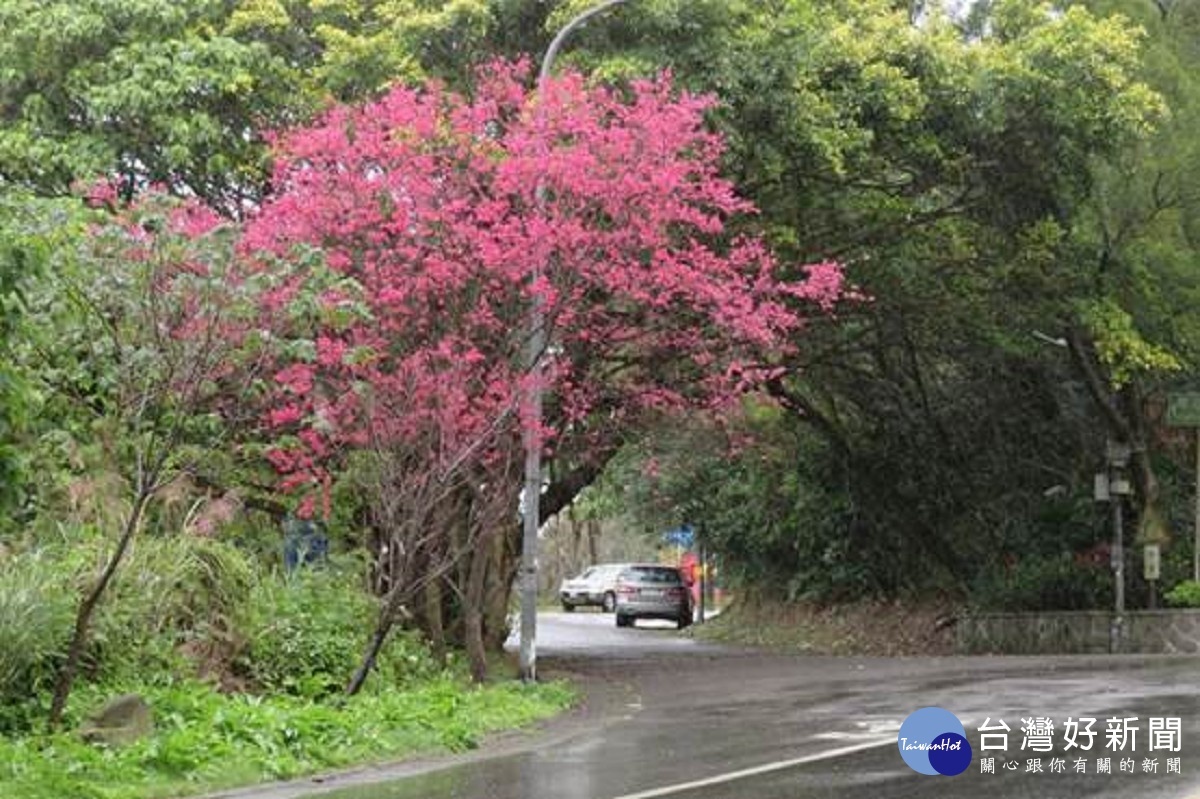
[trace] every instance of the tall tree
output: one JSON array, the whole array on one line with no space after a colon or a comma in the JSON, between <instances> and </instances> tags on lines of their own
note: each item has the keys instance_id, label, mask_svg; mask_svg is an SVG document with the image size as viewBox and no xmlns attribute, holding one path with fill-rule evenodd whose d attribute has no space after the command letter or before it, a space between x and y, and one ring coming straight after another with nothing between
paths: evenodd
<instances>
[{"instance_id":1,"label":"tall tree","mask_svg":"<svg viewBox=\"0 0 1200 799\"><path fill-rule=\"evenodd\" d=\"M1 0L0 11L0 143L0 189L19 184L43 193L66 194L74 182L101 174L121 177L127 196L153 182L205 200L226 215L238 216L260 197L270 174L263 132L302 123L332 98L356 99L382 92L395 82L416 81L432 73L462 80L483 56L482 45L493 21L483 0L435 2L311 2L307 0L180 0Z\"/></svg>"},{"instance_id":2,"label":"tall tree","mask_svg":"<svg viewBox=\"0 0 1200 799\"><path fill-rule=\"evenodd\" d=\"M1069 242L1077 256L1084 277L1059 308L1060 330L1071 346L1071 355L1097 407L1107 437L1131 445L1138 538L1144 542L1168 543L1172 539L1170 499L1163 491L1162 470L1179 451L1161 421L1166 391L1174 387L1195 387L1200 335L1192 309L1200 298L1200 273L1196 266L1200 206L1195 185L1200 172L1200 149L1193 131L1200 116L1200 83L1196 78L1197 56L1195 39L1200 21L1200 7L1191 2L1171 3L1088 3L1100 12L1119 12L1135 18L1147 33L1141 76L1163 94L1170 111L1150 139L1100 166L1094 189Z\"/></svg>"},{"instance_id":3,"label":"tall tree","mask_svg":"<svg viewBox=\"0 0 1200 799\"><path fill-rule=\"evenodd\" d=\"M1058 338L1065 318L1080 319L1095 270L1079 234L1090 225L1099 162L1135 147L1162 117L1163 103L1140 73L1140 33L1127 20L1018 0L976 6L973 18L959 22L929 8L915 24L907 8L872 0L844 3L783 0L759 4L735 4L709 28L698 24L713 9L706 3L631 5L594 33L597 68L633 72L661 58L674 64L682 82L717 87L724 101L713 117L730 139L727 163L739 186L758 203L769 240L795 263L834 258L845 261L848 279L871 298L827 324L813 324L771 390L825 444L815 449L811 435L794 445L826 468L796 469L845 509L834 524L795 529L827 529L831 545L870 565L864 590L892 594L916 584L967 590L972 576L1011 555L1092 546L1098 531L1071 522L1069 535L1048 535L1044 516L1080 518L1104 433L1064 350L1039 342L1034 333ZM681 50L642 44L621 51L646 30L695 34Z\"/></svg>"},{"instance_id":4,"label":"tall tree","mask_svg":"<svg viewBox=\"0 0 1200 799\"><path fill-rule=\"evenodd\" d=\"M831 263L812 266L805 279L786 281L760 240L724 235L728 219L752 210L717 173L722 140L707 130L702 116L712 100L674 91L668 78L633 82L626 91L590 85L577 73L553 80L542 97L529 93L527 67L495 65L485 71L469 99L429 84L420 90L397 89L366 108L337 108L318 125L292 133L279 146L275 193L249 223L242 245L272 287L263 297L267 323L292 357L280 363L272 420L286 436L273 456L288 486L320 485L324 459L340 450L382 441L397 449L426 452L417 469L447 476L469 464L489 486L470 506L510 525L499 536L514 534L516 497L495 474L517 462L520 425L542 424L548 447L560 452L605 451L608 438L647 411L720 402L763 380L787 334L800 329L807 309L831 307L841 293L840 269ZM528 387L525 345L531 307L537 303L547 321L546 388L551 399L545 423L524 416L519 398ZM489 577L507 587L510 568Z\"/></svg>"},{"instance_id":5,"label":"tall tree","mask_svg":"<svg viewBox=\"0 0 1200 799\"><path fill-rule=\"evenodd\" d=\"M193 203L176 208L159 197L151 197L116 216L104 211L92 217L88 233L53 255L51 275L29 290L27 310L19 323L27 328L14 344L14 364L41 397L39 410L67 424L53 434L58 447L70 453L75 468L115 474L121 495L110 498L121 509L113 530L107 530L112 548L81 594L70 643L58 673L48 721L53 729L60 721L91 636L92 621L144 524L150 504L165 486L205 461L207 453L221 446L230 430L217 414L245 391L236 381L253 379L252 365L237 370L239 353L246 352L231 333L252 317L251 292L234 277L232 233L214 213ZM92 200L103 204L116 200L111 188L104 188Z\"/></svg>"}]
</instances>

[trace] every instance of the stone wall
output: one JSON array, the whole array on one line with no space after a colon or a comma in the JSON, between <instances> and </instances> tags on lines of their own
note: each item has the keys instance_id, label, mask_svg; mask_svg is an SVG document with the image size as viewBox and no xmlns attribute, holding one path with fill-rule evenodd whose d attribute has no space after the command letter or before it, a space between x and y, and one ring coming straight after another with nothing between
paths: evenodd
<instances>
[{"instance_id":1,"label":"stone wall","mask_svg":"<svg viewBox=\"0 0 1200 799\"><path fill-rule=\"evenodd\" d=\"M980 614L961 617L956 624L956 651L965 654L1096 654L1112 652L1131 653L1200 654L1200 610L1174 610L1131 611L1124 614L1119 630L1114 628L1112 613L1104 611L1073 611L1008 614Z\"/></svg>"}]
</instances>

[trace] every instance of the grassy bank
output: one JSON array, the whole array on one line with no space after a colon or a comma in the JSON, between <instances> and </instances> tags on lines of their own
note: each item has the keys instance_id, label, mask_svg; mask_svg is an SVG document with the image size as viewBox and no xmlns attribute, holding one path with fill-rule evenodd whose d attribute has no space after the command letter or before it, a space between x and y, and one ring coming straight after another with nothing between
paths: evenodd
<instances>
[{"instance_id":1,"label":"grassy bank","mask_svg":"<svg viewBox=\"0 0 1200 799\"><path fill-rule=\"evenodd\" d=\"M389 638L361 695L345 700L342 690L361 656L378 610L378 600L367 590L363 560L351 557L289 575L265 566L242 548L215 541L185 538L142 540L98 615L60 733L45 733L51 690L70 630L79 585L86 583L98 541L84 536L14 554L0 567L0 799L135 799L184 796L424 753L469 750L489 731L518 727L561 711L574 700L570 686L554 683L525 687L497 661L492 682L472 685L461 656L436 657L414 630L396 630ZM85 742L80 731L91 714L114 697L137 693L152 709L153 732L120 748Z\"/></svg>"},{"instance_id":2,"label":"grassy bank","mask_svg":"<svg viewBox=\"0 0 1200 799\"><path fill-rule=\"evenodd\" d=\"M181 681L160 685L127 685L81 691L72 705L73 718L118 690L136 691L146 698L154 709L156 729L152 736L123 748L110 749L85 743L74 733L0 738L0 796L10 799L135 799L192 795L225 788L299 776L347 766L391 760L417 753L460 751L473 748L485 732L521 726L557 713L571 704L574 694L567 684L551 683L528 687L510 680L474 687L461 675L449 672L404 690L374 692L345 702L318 702L290 696L224 695L197 681Z\"/></svg>"},{"instance_id":3,"label":"grassy bank","mask_svg":"<svg viewBox=\"0 0 1200 799\"><path fill-rule=\"evenodd\" d=\"M897 603L864 603L825 607L801 603L739 602L732 605L711 621L693 628L695 637L705 640L736 645L761 647L781 651L831 655L895 656L902 655L946 655L953 651L953 628L945 623L948 614L945 609L932 606L914 606Z\"/></svg>"}]
</instances>

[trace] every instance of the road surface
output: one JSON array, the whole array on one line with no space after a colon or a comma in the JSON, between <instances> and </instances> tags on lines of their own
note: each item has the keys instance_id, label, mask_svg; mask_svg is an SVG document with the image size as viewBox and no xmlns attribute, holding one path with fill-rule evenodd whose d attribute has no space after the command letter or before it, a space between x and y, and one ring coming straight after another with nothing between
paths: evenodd
<instances>
[{"instance_id":1,"label":"road surface","mask_svg":"<svg viewBox=\"0 0 1200 799\"><path fill-rule=\"evenodd\" d=\"M493 754L481 753L460 764L437 762L411 765L390 773L410 776L314 794L312 785L239 795L261 799L283 799L304 793L329 799L755 799L950 797L1138 797L1186 799L1200 795L1200 657L846 658L774 655L698 643L665 626L639 623L638 629L616 629L610 614L545 612L539 619L539 663L543 672L569 671L590 688L589 707L537 736L503 745ZM957 777L925 776L909 770L898 753L896 739L901 721L925 705L945 708L962 719L975 754L969 769ZM1062 720L1078 716L1096 717L1099 734L1086 758L1087 774L1073 772L1079 752L1062 750ZM1119 771L1123 753L1105 750L1105 719L1138 717L1133 774ZM1011 728L1007 752L991 751L997 773L981 773L979 727L988 719L1002 718ZM1055 721L1054 752L1021 751L1021 718L1047 716ZM1177 717L1183 721L1179 752L1149 751L1148 718ZM1112 774L1096 774L1096 757L1111 756ZM374 782L388 773L370 772L350 779ZM1065 760L1065 773L1050 772L1053 758ZM1179 773L1167 773L1168 757L1179 757ZM1032 757L1041 757L1042 772L1028 771ZM1149 758L1157 760L1154 774L1143 770ZM1017 769L1005 769L1006 756Z\"/></svg>"}]
</instances>

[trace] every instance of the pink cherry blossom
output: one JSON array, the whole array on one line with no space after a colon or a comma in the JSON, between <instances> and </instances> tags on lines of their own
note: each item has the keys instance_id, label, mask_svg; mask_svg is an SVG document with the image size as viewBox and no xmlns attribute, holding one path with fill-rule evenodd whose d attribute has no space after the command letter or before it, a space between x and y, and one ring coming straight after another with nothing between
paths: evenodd
<instances>
[{"instance_id":1,"label":"pink cherry blossom","mask_svg":"<svg viewBox=\"0 0 1200 799\"><path fill-rule=\"evenodd\" d=\"M263 319L281 338L314 341L315 358L279 362L274 378L280 398L268 415L272 425L318 424L268 456L293 489L323 485L326 465L341 449L385 441L426 452L432 469L454 460L486 438L477 458L494 463L498 447L518 448L521 430L534 430L551 453L573 437L585 437L644 414L686 406L717 407L758 386L801 331L806 314L829 312L845 294L841 267L834 263L812 264L803 280L790 281L760 238L728 235L727 222L755 210L718 171L724 142L704 122L716 99L679 90L667 74L616 90L570 72L549 82L543 97L529 89L529 63L494 63L482 71L471 98L454 94L435 82L418 89L400 87L366 107L336 107L314 125L276 136L275 193L247 223L240 245L249 273L272 278L262 300ZM525 354L533 305L541 309L551 345L543 357L547 413L539 425L527 416L521 399L531 387Z\"/></svg>"}]
</instances>

